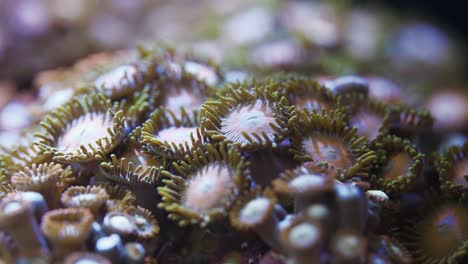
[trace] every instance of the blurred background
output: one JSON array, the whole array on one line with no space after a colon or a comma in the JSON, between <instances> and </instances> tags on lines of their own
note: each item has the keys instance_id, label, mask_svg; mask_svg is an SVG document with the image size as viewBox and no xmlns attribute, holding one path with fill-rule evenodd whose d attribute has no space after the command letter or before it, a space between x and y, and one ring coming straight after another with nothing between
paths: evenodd
<instances>
[{"instance_id":1,"label":"blurred background","mask_svg":"<svg viewBox=\"0 0 468 264\"><path fill-rule=\"evenodd\" d=\"M207 58L221 65L223 81L229 81L281 71L294 71L323 80L342 75L359 75L366 78L374 95L380 99L395 98L401 103L428 108L436 119L435 129L446 131L468 131L468 102L466 53L467 47L468 25L462 2L450 1L397 0L387 1L356 0L352 1L248 0L100 0L0 0L0 132L0 144L11 144L21 131L38 122L42 114L37 109L49 99L67 98L69 91L78 84L84 68L97 59L113 56L110 52L158 42L172 45L182 50L188 50L200 57ZM99 56L84 58L98 52L108 52Z\"/></svg>"},{"instance_id":2,"label":"blurred background","mask_svg":"<svg viewBox=\"0 0 468 264\"><path fill-rule=\"evenodd\" d=\"M452 77L466 69L459 60L466 46L466 21L462 6L454 1L366 1L362 0L348 1L328 1L232 0L228 1L206 0L165 1L137 0L0 0L0 80L13 82L18 88L30 88L35 75L40 71L68 65L91 53L132 47L136 44L157 40L192 47L197 51L233 67L249 64L277 63L287 65L282 60L300 58L301 51L308 55L302 62L310 64L324 64L321 70L328 74L359 73L384 74L392 79L406 64L415 62L429 64L432 70L438 67L446 74L452 74L443 81L460 82ZM276 48L282 55L271 55ZM378 65L392 63L391 68Z\"/></svg>"}]
</instances>

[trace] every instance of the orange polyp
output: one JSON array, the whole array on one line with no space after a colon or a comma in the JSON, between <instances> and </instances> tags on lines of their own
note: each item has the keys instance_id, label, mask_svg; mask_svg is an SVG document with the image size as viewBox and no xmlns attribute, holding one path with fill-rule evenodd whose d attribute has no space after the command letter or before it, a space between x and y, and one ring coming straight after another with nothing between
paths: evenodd
<instances>
[{"instance_id":1,"label":"orange polyp","mask_svg":"<svg viewBox=\"0 0 468 264\"><path fill-rule=\"evenodd\" d=\"M421 233L420 244L421 242L421 248L427 256L440 257L447 257L458 249L466 239L466 235L468 235L468 210L459 206L447 206L449 207L444 207L437 210L430 215L418 225L418 227Z\"/></svg>"},{"instance_id":2,"label":"orange polyp","mask_svg":"<svg viewBox=\"0 0 468 264\"><path fill-rule=\"evenodd\" d=\"M400 152L398 153L392 154L383 169L382 173L382 177L385 178L391 179L395 179L400 176L405 176L408 171L409 167L411 164L411 158L408 153L404 152Z\"/></svg>"}]
</instances>

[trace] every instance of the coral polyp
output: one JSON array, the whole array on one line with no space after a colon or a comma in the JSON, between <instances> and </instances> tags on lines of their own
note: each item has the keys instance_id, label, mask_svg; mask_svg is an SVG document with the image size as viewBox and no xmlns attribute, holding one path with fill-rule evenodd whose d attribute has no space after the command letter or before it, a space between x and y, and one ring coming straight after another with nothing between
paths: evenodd
<instances>
[{"instance_id":1,"label":"coral polyp","mask_svg":"<svg viewBox=\"0 0 468 264\"><path fill-rule=\"evenodd\" d=\"M373 144L377 150L381 152L379 164L380 167L370 180L375 186L391 194L398 194L404 191L408 191L415 187L422 182L421 176L424 160L424 155L413 145L407 140L402 139L396 136L388 135L377 139Z\"/></svg>"},{"instance_id":2,"label":"coral polyp","mask_svg":"<svg viewBox=\"0 0 468 264\"><path fill-rule=\"evenodd\" d=\"M218 146L210 144L206 146L206 150L201 148L196 149L191 156L189 156L177 163L172 164L176 172L163 171L163 187L158 187L158 191L162 198L162 202L158 205L169 213L168 217L173 220L177 221L181 226L192 224L200 224L203 226L211 222L221 218L227 214L227 210L230 206L235 198L246 185L248 180L248 164L236 149L228 149L226 145L222 144ZM206 194L209 192L210 196L207 200Z\"/></svg>"},{"instance_id":3,"label":"coral polyp","mask_svg":"<svg viewBox=\"0 0 468 264\"><path fill-rule=\"evenodd\" d=\"M182 158L186 155L191 153L194 149L202 147L207 141L206 135L203 132L200 127L200 119L198 113L187 113L184 108L181 108L180 117L178 117L175 113L168 109L160 109L153 113L146 122L142 126L141 137L141 141L150 152L162 158L173 159L177 159Z\"/></svg>"},{"instance_id":4,"label":"coral polyp","mask_svg":"<svg viewBox=\"0 0 468 264\"><path fill-rule=\"evenodd\" d=\"M265 88L259 87L254 87L251 89L243 86L239 87L234 86L225 91L226 96L220 96L219 101L209 101L202 106L202 127L212 140L235 144L243 150L251 151L275 146L283 140L287 134L287 122L289 115L287 103L279 97L278 93L270 91Z\"/></svg>"},{"instance_id":5,"label":"coral polyp","mask_svg":"<svg viewBox=\"0 0 468 264\"><path fill-rule=\"evenodd\" d=\"M153 75L152 66L145 62L141 62L136 64L126 64L120 65L101 75L94 80L93 84L95 87L97 92L103 94L107 97L113 99L119 98L133 94L136 91L141 90L148 81L152 79L151 75Z\"/></svg>"},{"instance_id":6,"label":"coral polyp","mask_svg":"<svg viewBox=\"0 0 468 264\"><path fill-rule=\"evenodd\" d=\"M80 186L72 186L62 193L61 197L61 201L64 206L68 208L87 208L91 210L97 216L104 204L109 198L109 196L104 188L99 186L86 186L88 187Z\"/></svg>"},{"instance_id":7,"label":"coral polyp","mask_svg":"<svg viewBox=\"0 0 468 264\"><path fill-rule=\"evenodd\" d=\"M339 178L348 178L356 176L367 177L372 161L377 158L376 154L368 148L367 143L368 139L365 137L357 137L357 128L352 128L347 126L342 118L334 114L330 117L315 113L309 113L306 111L295 111L289 122L291 129L291 152L296 160L304 162L312 162L318 164L326 164L338 170L339 174Z\"/></svg>"},{"instance_id":8,"label":"coral polyp","mask_svg":"<svg viewBox=\"0 0 468 264\"><path fill-rule=\"evenodd\" d=\"M72 252L78 250L82 250L85 246L85 241L91 233L92 223L94 219L93 214L88 209L82 208L69 208L67 209L59 209L47 212L43 217L41 224L41 229L45 236L50 240L53 245L55 256L55 258L60 259Z\"/></svg>"},{"instance_id":9,"label":"coral polyp","mask_svg":"<svg viewBox=\"0 0 468 264\"><path fill-rule=\"evenodd\" d=\"M286 195L295 199L294 203L297 211L302 211L304 206L311 204L314 200L318 201L324 193L331 191L338 176L338 172L334 169L330 169L327 165L307 164L294 169L295 170L287 170L281 173L279 177L273 180L272 184L275 192Z\"/></svg>"},{"instance_id":10,"label":"coral polyp","mask_svg":"<svg viewBox=\"0 0 468 264\"><path fill-rule=\"evenodd\" d=\"M416 135L421 134L425 131L431 130L434 123L434 119L430 112L425 109L419 110L410 108L406 106L400 106L397 110L392 119L397 121L393 125L391 131L396 134L400 136L407 137L413 137Z\"/></svg>"},{"instance_id":11,"label":"coral polyp","mask_svg":"<svg viewBox=\"0 0 468 264\"><path fill-rule=\"evenodd\" d=\"M315 111L319 113L324 112L329 112L335 109L339 109L341 106L341 98L334 94L328 89L323 86L316 80L300 75L290 74L292 75L284 74L279 74L281 75L268 77L266 83L276 90L276 89L284 96L288 99L289 104L300 110L306 110L310 112Z\"/></svg>"},{"instance_id":12,"label":"coral polyp","mask_svg":"<svg viewBox=\"0 0 468 264\"><path fill-rule=\"evenodd\" d=\"M57 164L53 163L44 163L38 165L34 163L31 167L27 167L15 173L11 177L11 182L18 190L27 191L31 191L41 193L47 201L50 208L54 208L58 206L58 201L61 193L72 183L76 180L71 171L71 167L64 168L61 164Z\"/></svg>"},{"instance_id":13,"label":"coral polyp","mask_svg":"<svg viewBox=\"0 0 468 264\"><path fill-rule=\"evenodd\" d=\"M165 162L163 158L157 157L150 154L145 151L141 142L138 141L141 134L141 129L139 128L128 135L127 140L120 145L110 156L96 156L101 161L100 170L105 177L110 180L123 183L154 182L159 176L160 171L164 166Z\"/></svg>"},{"instance_id":14,"label":"coral polyp","mask_svg":"<svg viewBox=\"0 0 468 264\"><path fill-rule=\"evenodd\" d=\"M446 262L451 263L463 262L468 244L467 238L468 232L468 208L463 204L456 201L444 199L437 199L437 197L431 197L427 200L427 204L418 211L418 215L401 231L400 235L403 243L408 249L416 263L437 263Z\"/></svg>"},{"instance_id":15,"label":"coral polyp","mask_svg":"<svg viewBox=\"0 0 468 264\"><path fill-rule=\"evenodd\" d=\"M138 238L144 240L148 240L154 238L159 233L160 229L159 225L157 221L150 211L144 208L137 206L139 207L130 207L125 209L125 213L126 212L132 217L133 217L136 225Z\"/></svg>"},{"instance_id":16,"label":"coral polyp","mask_svg":"<svg viewBox=\"0 0 468 264\"><path fill-rule=\"evenodd\" d=\"M445 192L450 195L455 195L455 197L460 197L464 200L468 200L468 160L467 156L468 150L468 143L465 142L462 146L453 146L446 149L444 153L438 155L436 161L436 168L439 175L439 180L441 184L441 189Z\"/></svg>"},{"instance_id":17,"label":"coral polyp","mask_svg":"<svg viewBox=\"0 0 468 264\"><path fill-rule=\"evenodd\" d=\"M215 93L214 87L205 82L205 76L200 79L195 75L187 72L185 68L176 63L167 63L163 62L157 67L162 73L152 82L153 89L152 90L154 99L152 101L156 104L172 111L176 116L180 116L185 112L189 113L198 112L202 104L209 98L214 97ZM214 81L218 82L216 77Z\"/></svg>"},{"instance_id":18,"label":"coral polyp","mask_svg":"<svg viewBox=\"0 0 468 264\"><path fill-rule=\"evenodd\" d=\"M288 226L282 229L279 235L279 239L282 246L286 251L289 256L293 259L294 263L303 264L311 262L320 262L320 249L322 241L322 228L320 224L315 222L309 221L303 218L299 217L292 221Z\"/></svg>"},{"instance_id":19,"label":"coral polyp","mask_svg":"<svg viewBox=\"0 0 468 264\"><path fill-rule=\"evenodd\" d=\"M34 164L39 164L48 162L52 161L52 155L50 154L41 153L40 148L34 145L25 146L21 145L11 150L6 152L6 154L2 158L4 163L2 167L11 174L26 167L32 166Z\"/></svg>"},{"instance_id":20,"label":"coral polyp","mask_svg":"<svg viewBox=\"0 0 468 264\"><path fill-rule=\"evenodd\" d=\"M136 197L131 191L124 187L120 185L113 185L107 184L101 186L105 189L109 196L109 199L105 201L107 210L110 211L121 211L127 207L133 206L135 204L136 198Z\"/></svg>"},{"instance_id":21,"label":"coral polyp","mask_svg":"<svg viewBox=\"0 0 468 264\"><path fill-rule=\"evenodd\" d=\"M372 140L373 140L380 135L387 134L393 122L392 118L396 110L389 105L371 98L368 98L360 94L353 94L345 96L345 100L350 102L349 112L350 126L357 127L357 134L360 136L365 136Z\"/></svg>"},{"instance_id":22,"label":"coral polyp","mask_svg":"<svg viewBox=\"0 0 468 264\"><path fill-rule=\"evenodd\" d=\"M54 161L69 163L78 162L88 162L94 160L94 155L100 152L107 153L114 149L120 142L126 134L126 126L125 119L122 112L115 113L109 106L106 99L98 95L91 95L82 100L76 99L51 113L42 124L44 131L35 135L39 140L36 145L46 153L50 153L54 155Z\"/></svg>"}]
</instances>

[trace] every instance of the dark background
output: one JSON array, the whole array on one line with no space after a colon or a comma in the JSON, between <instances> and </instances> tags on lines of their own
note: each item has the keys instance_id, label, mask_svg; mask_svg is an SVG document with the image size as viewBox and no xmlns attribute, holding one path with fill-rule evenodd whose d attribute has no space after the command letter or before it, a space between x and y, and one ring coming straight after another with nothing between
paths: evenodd
<instances>
[{"instance_id":1,"label":"dark background","mask_svg":"<svg viewBox=\"0 0 468 264\"><path fill-rule=\"evenodd\" d=\"M463 1L447 0L449 1L439 0L405 0L369 1L356 0L354 2L358 5L379 2L387 6L395 12L400 13L409 14L415 16L419 16L423 18L428 18L437 24L442 26L446 30L456 35L459 39L463 41L465 48L468 46L468 5Z\"/></svg>"}]
</instances>

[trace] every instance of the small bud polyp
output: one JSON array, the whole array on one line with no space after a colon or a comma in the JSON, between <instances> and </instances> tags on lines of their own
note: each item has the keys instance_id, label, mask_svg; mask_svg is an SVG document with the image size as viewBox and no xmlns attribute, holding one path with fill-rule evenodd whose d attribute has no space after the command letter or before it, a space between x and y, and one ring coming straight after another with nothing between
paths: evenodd
<instances>
[{"instance_id":1,"label":"small bud polyp","mask_svg":"<svg viewBox=\"0 0 468 264\"><path fill-rule=\"evenodd\" d=\"M115 234L113 234L107 237L103 237L99 238L96 242L95 248L96 252L97 253L107 258L113 263L120 263L122 259L123 252L123 248L122 241L119 235Z\"/></svg>"},{"instance_id":2,"label":"small bud polyp","mask_svg":"<svg viewBox=\"0 0 468 264\"><path fill-rule=\"evenodd\" d=\"M239 217L241 222L250 225L257 224L264 219L265 215L268 211L270 204L270 200L264 197L259 197L252 200L250 201L241 209Z\"/></svg>"},{"instance_id":3,"label":"small bud polyp","mask_svg":"<svg viewBox=\"0 0 468 264\"><path fill-rule=\"evenodd\" d=\"M288 239L291 245L295 248L300 250L307 249L312 247L318 243L320 238L320 231L316 225L309 223L301 223L291 228L288 235Z\"/></svg>"},{"instance_id":4,"label":"small bud polyp","mask_svg":"<svg viewBox=\"0 0 468 264\"><path fill-rule=\"evenodd\" d=\"M295 178L289 182L289 186L296 190L300 192L305 192L312 189L317 188L323 185L324 183L324 179L320 175L310 174L304 174Z\"/></svg>"},{"instance_id":5,"label":"small bud polyp","mask_svg":"<svg viewBox=\"0 0 468 264\"><path fill-rule=\"evenodd\" d=\"M131 222L129 218L122 215L114 215L116 216L112 216L109 220L109 223L113 228L127 232L131 232L134 228L134 226L132 222Z\"/></svg>"},{"instance_id":6,"label":"small bud polyp","mask_svg":"<svg viewBox=\"0 0 468 264\"><path fill-rule=\"evenodd\" d=\"M121 243L121 241L120 237L116 234L113 234L107 237L103 237L97 240L96 245L96 250L99 251L105 251L109 250L113 248L120 243Z\"/></svg>"}]
</instances>

